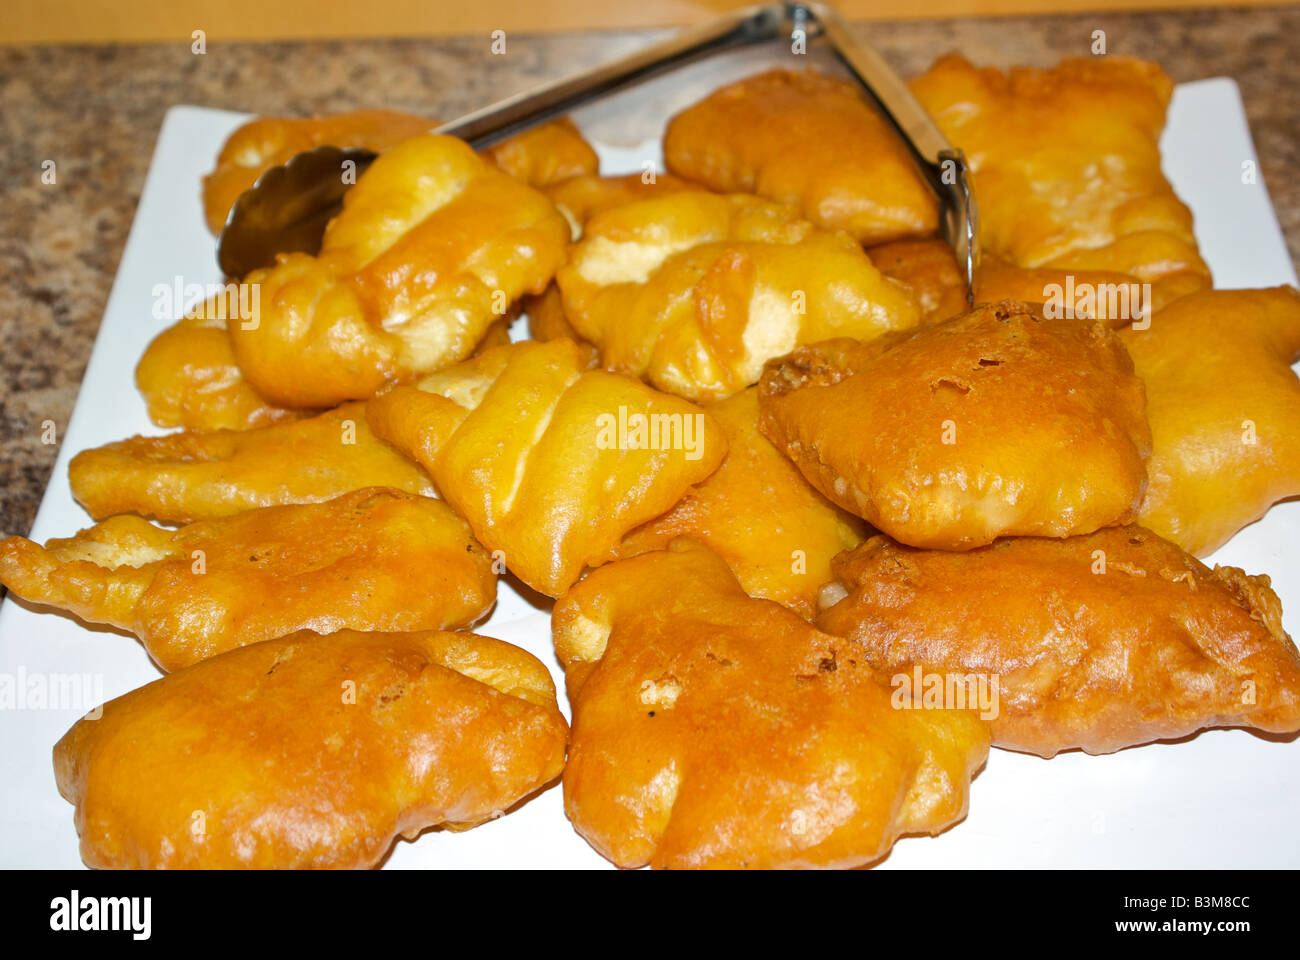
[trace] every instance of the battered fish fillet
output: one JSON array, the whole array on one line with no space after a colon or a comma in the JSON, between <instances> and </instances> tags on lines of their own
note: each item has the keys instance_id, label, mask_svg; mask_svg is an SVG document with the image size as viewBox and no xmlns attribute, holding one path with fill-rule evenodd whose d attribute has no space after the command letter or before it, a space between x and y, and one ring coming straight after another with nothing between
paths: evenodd
<instances>
[{"instance_id":1,"label":"battered fish fillet","mask_svg":"<svg viewBox=\"0 0 1300 960\"><path fill-rule=\"evenodd\" d=\"M192 316L184 317L158 335L147 347L136 369L136 384L145 400L150 420L160 427L180 427L194 431L243 430L312 415L312 410L295 410L276 406L258 394L245 380L237 363L226 325L226 315L206 305Z\"/></svg>"},{"instance_id":2,"label":"battered fish fillet","mask_svg":"<svg viewBox=\"0 0 1300 960\"><path fill-rule=\"evenodd\" d=\"M836 572L848 595L819 618L820 628L860 643L867 661L906 699L924 696L912 679L917 675L997 682L997 716L990 721L995 745L1048 757L1075 747L1096 755L1155 740L1179 738L1211 726L1243 726L1282 734L1300 730L1300 657L1281 625L1281 607L1265 576L1249 576L1235 567L1208 568L1170 543L1135 525L1067 539L1015 538L963 554L906 548L878 535L835 561Z\"/></svg>"},{"instance_id":3,"label":"battered fish fillet","mask_svg":"<svg viewBox=\"0 0 1300 960\"><path fill-rule=\"evenodd\" d=\"M567 319L583 338L598 346L604 368L643 377L658 388L692 399L720 399L756 383L765 361L805 343L842 335L867 340L884 332L916 326L921 314L911 291L880 273L849 235L820 231L776 204L750 196L688 191L620 206L593 217L557 278Z\"/></svg>"},{"instance_id":4,"label":"battered fish fillet","mask_svg":"<svg viewBox=\"0 0 1300 960\"><path fill-rule=\"evenodd\" d=\"M243 431L185 432L159 437L138 436L79 453L70 463L69 476L73 495L96 520L120 513L137 513L167 523L182 523L234 514L258 507L324 501L358 489L381 486L433 497L433 486L426 472L372 434L366 422L364 403L353 402L309 419Z\"/></svg>"},{"instance_id":5,"label":"battered fish fillet","mask_svg":"<svg viewBox=\"0 0 1300 960\"><path fill-rule=\"evenodd\" d=\"M1210 273L1197 250L1190 213L1162 175L1158 145L1173 84L1157 65L1123 56L1067 58L1054 68L979 69L957 54L948 54L911 83L911 89L952 143L963 149L973 168L983 249L1019 267L1048 267L1119 272L1156 285L1170 284L1180 293L1210 285Z\"/></svg>"},{"instance_id":6,"label":"battered fish fillet","mask_svg":"<svg viewBox=\"0 0 1300 960\"><path fill-rule=\"evenodd\" d=\"M83 861L94 868L358 868L378 866L398 835L412 840L422 829L441 824L470 825L496 817L561 773L567 731L547 669L527 652L500 641L469 634L435 632L372 634L343 631L325 637L306 632L242 647L156 681L105 704L102 717L81 719L54 747L54 766L60 793L75 805Z\"/></svg>"},{"instance_id":7,"label":"battered fish fillet","mask_svg":"<svg viewBox=\"0 0 1300 960\"><path fill-rule=\"evenodd\" d=\"M1205 291L1182 298L1154 316L1150 329L1126 331L1121 335L1145 384L1154 450L1148 466L1150 481L1139 515L1141 523L1195 555L1211 554L1241 528L1261 517L1277 501L1300 495L1300 383L1290 365L1300 358L1300 295L1290 286L1258 290Z\"/></svg>"},{"instance_id":8,"label":"battered fish fillet","mask_svg":"<svg viewBox=\"0 0 1300 960\"><path fill-rule=\"evenodd\" d=\"M134 633L164 672L179 669L236 647L308 629L323 633L346 629L393 631L438 629L471 625L494 605L496 586L491 560L471 536L468 526L443 502L381 487L352 492L325 503L268 507L165 531L132 514L115 516L66 539L52 539L44 547L18 536L0 541L0 582L19 597Z\"/></svg>"},{"instance_id":9,"label":"battered fish fillet","mask_svg":"<svg viewBox=\"0 0 1300 960\"><path fill-rule=\"evenodd\" d=\"M664 138L664 152L669 171L718 191L753 193L786 204L823 229L845 230L864 245L933 234L938 226L938 203L895 130L850 83L811 71L801 72L778 69L759 74L722 88L670 120Z\"/></svg>"},{"instance_id":10,"label":"battered fish fillet","mask_svg":"<svg viewBox=\"0 0 1300 960\"><path fill-rule=\"evenodd\" d=\"M913 331L887 335L865 345L844 339L811 345L769 363L760 385L760 430L793 460L810 483L833 501L904 544L965 551L1006 535L1070 536L1133 520L1147 483L1144 463L1152 450L1142 386L1118 337L1099 322L1079 319L1045 320L1025 304L1007 300Z\"/></svg>"},{"instance_id":11,"label":"battered fish fillet","mask_svg":"<svg viewBox=\"0 0 1300 960\"><path fill-rule=\"evenodd\" d=\"M830 503L804 480L795 466L758 431L759 404L756 387L704 408L723 428L729 449L721 468L685 496L671 511L631 532L616 549L617 556L627 557L662 548L679 535L689 535L704 543L723 558L749 595L776 601L809 619L816 615L819 590L832 579L831 558L861 542L865 531L863 521Z\"/></svg>"},{"instance_id":12,"label":"battered fish fillet","mask_svg":"<svg viewBox=\"0 0 1300 960\"><path fill-rule=\"evenodd\" d=\"M1008 299L1043 305L1054 298L1059 306L1068 303L1077 316L1094 317L1112 328L1121 328L1134 321L1145 322L1153 311L1161 308L1173 294L1182 295L1170 283L1151 290L1151 301L1147 303L1134 276L1113 271L1018 267L985 253L975 274L975 303L993 303ZM882 273L911 287L919 302L925 323L943 320L967 311L965 278L949 246L939 239L897 241L867 249L868 255Z\"/></svg>"},{"instance_id":13,"label":"battered fish fillet","mask_svg":"<svg viewBox=\"0 0 1300 960\"><path fill-rule=\"evenodd\" d=\"M588 370L586 353L568 339L543 342L523 342L489 352L462 366L424 378L419 387L398 387L375 398L367 408L371 429L427 468L443 498L468 520L477 538L527 584L547 596L559 596L575 582L587 565L601 562L628 531L672 508L690 488L716 470L726 453L726 438L716 422L694 405L617 374Z\"/></svg>"},{"instance_id":14,"label":"battered fish fillet","mask_svg":"<svg viewBox=\"0 0 1300 960\"><path fill-rule=\"evenodd\" d=\"M260 321L228 323L237 361L250 386L274 404L292 407L321 407L370 396L390 381L409 380L466 358L491 325L523 292L541 293L564 258L570 228L544 195L492 167L454 136L424 135L403 142L379 157L344 196L344 209L327 227L320 255L281 254L275 267L253 271L244 281L260 286Z\"/></svg>"},{"instance_id":15,"label":"battered fish fillet","mask_svg":"<svg viewBox=\"0 0 1300 960\"><path fill-rule=\"evenodd\" d=\"M345 148L358 147L381 153L402 141L427 131L435 124L429 119L389 110L363 110L310 118L259 117L237 129L226 142L217 158L216 167L203 181L203 199L207 224L213 234L221 234L232 204L270 167L286 163L297 154L326 144Z\"/></svg>"},{"instance_id":16,"label":"battered fish fillet","mask_svg":"<svg viewBox=\"0 0 1300 960\"><path fill-rule=\"evenodd\" d=\"M939 833L965 816L969 780L988 755L988 727L971 711L895 710L888 690L873 679L857 643L823 634L783 606L747 597L719 557L688 540L676 547L598 568L556 604L552 631L574 710L569 756L563 779L566 812L579 833L600 853L621 867L694 868L853 867L876 861L905 833Z\"/></svg>"}]
</instances>

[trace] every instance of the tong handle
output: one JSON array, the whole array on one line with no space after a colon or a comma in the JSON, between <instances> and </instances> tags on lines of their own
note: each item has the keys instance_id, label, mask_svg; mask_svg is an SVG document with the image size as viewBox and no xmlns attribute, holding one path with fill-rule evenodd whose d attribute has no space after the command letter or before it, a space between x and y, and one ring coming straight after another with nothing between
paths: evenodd
<instances>
[{"instance_id":1,"label":"tong handle","mask_svg":"<svg viewBox=\"0 0 1300 960\"><path fill-rule=\"evenodd\" d=\"M648 47L623 58L502 101L438 127L432 132L457 136L476 149L490 145L538 123L557 117L602 96L723 50L756 44L770 39L784 19L784 9L778 3L743 8L699 27L682 31L665 41Z\"/></svg>"}]
</instances>

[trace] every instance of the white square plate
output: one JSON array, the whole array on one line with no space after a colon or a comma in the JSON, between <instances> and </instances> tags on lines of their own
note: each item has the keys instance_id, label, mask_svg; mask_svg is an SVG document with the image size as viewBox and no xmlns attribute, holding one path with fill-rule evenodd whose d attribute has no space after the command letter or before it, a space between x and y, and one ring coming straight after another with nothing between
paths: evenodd
<instances>
[{"instance_id":1,"label":"white square plate","mask_svg":"<svg viewBox=\"0 0 1300 960\"><path fill-rule=\"evenodd\" d=\"M971 789L971 812L966 821L937 838L907 838L898 844L885 867L1300 866L1300 827L1292 812L1300 792L1300 742L1272 742L1243 731L1211 731L1184 743L1151 745L1097 758L1074 753L1047 760L995 750ZM147 343L172 320L153 317L155 284L220 282L200 203L199 184L228 133L246 118L240 114L181 105L167 114L84 381L31 536L38 540L68 535L91 522L70 495L66 469L72 454L137 433L157 434L133 385L133 370ZM57 793L51 763L52 744L89 708L159 677L136 640L105 630L90 630L63 616L36 613L7 598L0 610L0 683L83 678L65 688L69 701L46 708L0 709L0 867L80 867L72 809ZM1195 214L1200 245L1220 287L1255 287L1297 282L1264 185L1242 183L1243 164L1256 159L1236 83L1215 79L1181 85L1175 95L1162 145L1167 175ZM551 789L505 817L465 833L428 832L415 843L397 842L389 867L608 867L571 828L563 814L560 789ZM1300 501L1276 506L1265 520L1243 531L1213 559L1272 575L1292 635L1300 630ZM480 632L522 645L551 666L561 692L564 684L550 642L548 615L530 606L503 581L498 609ZM601 148L603 173L638 171L645 161L660 162L657 137L639 144L616 130L624 119L618 108L604 103L575 115L588 134L612 145ZM662 119L701 93L651 85L643 98ZM752 58L730 74L759 69ZM730 78L714 72L704 89Z\"/></svg>"}]
</instances>

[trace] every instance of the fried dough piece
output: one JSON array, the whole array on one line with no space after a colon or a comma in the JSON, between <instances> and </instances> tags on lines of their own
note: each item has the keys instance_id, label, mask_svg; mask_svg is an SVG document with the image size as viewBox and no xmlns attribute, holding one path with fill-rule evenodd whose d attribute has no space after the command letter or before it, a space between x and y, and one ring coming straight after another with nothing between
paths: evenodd
<instances>
[{"instance_id":1,"label":"fried dough piece","mask_svg":"<svg viewBox=\"0 0 1300 960\"><path fill-rule=\"evenodd\" d=\"M204 178L203 198L208 226L213 234L220 234L233 204L269 168L286 163L298 154L324 145L365 148L379 154L408 139L429 131L438 121L389 110L364 110L307 118L259 117L235 130L218 156L216 168ZM523 182L540 188L583 174L594 174L598 168L598 156L568 117L526 130L482 151L482 156L502 171Z\"/></svg>"},{"instance_id":2,"label":"fried dough piece","mask_svg":"<svg viewBox=\"0 0 1300 960\"><path fill-rule=\"evenodd\" d=\"M1018 267L985 253L975 274L975 303L994 303L1008 299L1043 305L1054 298L1062 305L1068 303L1077 316L1096 317L1112 328L1121 328L1136 320L1147 320L1151 312L1159 309L1174 295L1182 295L1173 284L1165 283L1151 289L1151 302L1146 302L1135 276L1111 271ZM870 248L866 253L884 274L908 285L916 293L925 322L940 321L966 311L965 279L949 246L939 239L899 241Z\"/></svg>"},{"instance_id":3,"label":"fried dough piece","mask_svg":"<svg viewBox=\"0 0 1300 960\"><path fill-rule=\"evenodd\" d=\"M433 496L433 486L426 472L372 434L366 422L364 403L354 402L308 419L244 431L185 432L159 437L138 436L79 453L70 463L69 476L73 495L96 520L120 513L137 513L170 524L231 515L258 507L324 501L366 487L389 487L424 496Z\"/></svg>"},{"instance_id":4,"label":"fried dough piece","mask_svg":"<svg viewBox=\"0 0 1300 960\"><path fill-rule=\"evenodd\" d=\"M1155 315L1148 330L1127 330L1121 335L1145 384L1153 442L1149 485L1139 515L1141 523L1195 555L1211 554L1241 528L1261 517L1276 501L1300 495L1300 383L1290 365L1300 358L1300 294L1288 286L1259 290L1205 291L1184 297Z\"/></svg>"},{"instance_id":5,"label":"fried dough piece","mask_svg":"<svg viewBox=\"0 0 1300 960\"><path fill-rule=\"evenodd\" d=\"M260 117L240 127L229 137L218 156L216 168L203 179L203 199L207 224L213 234L220 234L233 204L270 167L286 163L298 153L329 145L345 148L356 147L382 152L402 141L429 130L435 123L428 119L390 110L362 110L309 118Z\"/></svg>"},{"instance_id":6,"label":"fried dough piece","mask_svg":"<svg viewBox=\"0 0 1300 960\"><path fill-rule=\"evenodd\" d=\"M1074 319L1045 320L1026 305L1006 300L915 331L891 334L865 345L841 339L804 347L768 364L760 385L760 430L793 460L810 483L833 501L904 544L964 551L1006 535L1070 536L1133 520L1147 482L1144 464L1152 449L1141 384L1117 336L1097 321Z\"/></svg>"},{"instance_id":7,"label":"fried dough piece","mask_svg":"<svg viewBox=\"0 0 1300 960\"><path fill-rule=\"evenodd\" d=\"M938 203L897 133L850 83L812 71L801 72L775 69L726 86L669 120L663 148L669 171L718 191L754 193L787 205L823 229L846 231L864 245L933 234L938 227Z\"/></svg>"},{"instance_id":8,"label":"fried dough piece","mask_svg":"<svg viewBox=\"0 0 1300 960\"><path fill-rule=\"evenodd\" d=\"M617 207L593 218L556 279L569 323L586 339L599 347L604 368L643 377L660 389L693 399L721 399L757 381L765 361L805 343L841 335L866 340L887 331L916 326L920 312L910 290L882 275L847 234L822 232L770 202L743 195L724 196L691 190Z\"/></svg>"},{"instance_id":9,"label":"fried dough piece","mask_svg":"<svg viewBox=\"0 0 1300 960\"><path fill-rule=\"evenodd\" d=\"M482 151L482 156L502 171L523 182L541 189L581 175L595 175L600 162L595 151L568 117L563 117L558 120L528 129Z\"/></svg>"},{"instance_id":10,"label":"fried dough piece","mask_svg":"<svg viewBox=\"0 0 1300 960\"><path fill-rule=\"evenodd\" d=\"M1017 266L1097 270L1127 274L1153 284L1171 283L1178 293L1209 285L1210 273L1197 250L1191 214L1162 175L1158 145L1173 84L1157 65L1122 56L1065 59L1054 68L979 69L957 54L948 54L911 83L911 89L950 140L964 150L973 168L983 249Z\"/></svg>"},{"instance_id":11,"label":"fried dough piece","mask_svg":"<svg viewBox=\"0 0 1300 960\"><path fill-rule=\"evenodd\" d=\"M468 526L443 502L383 488L368 488L323 503L268 507L165 531L132 514L112 517L67 539L52 539L44 547L18 536L0 541L0 581L17 596L134 633L163 671L175 670L233 648L305 629L326 633L344 629L392 631L439 629L471 625L492 607L496 588L490 558L472 538Z\"/></svg>"},{"instance_id":12,"label":"fried dough piece","mask_svg":"<svg viewBox=\"0 0 1300 960\"><path fill-rule=\"evenodd\" d=\"M1096 755L1155 740L1178 738L1210 726L1243 726L1282 734L1300 730L1300 657L1281 625L1281 607L1265 576L1250 576L1233 567L1208 567L1141 527L1129 526L1062 540L1015 537L963 554L907 548L878 535L835 561L836 573L849 595L818 618L820 628L862 643L868 661L883 677L923 675L982 676L998 680L998 714L991 722L994 745L1049 757L1075 747Z\"/></svg>"},{"instance_id":13,"label":"fried dough piece","mask_svg":"<svg viewBox=\"0 0 1300 960\"><path fill-rule=\"evenodd\" d=\"M536 658L510 644L477 635L435 632L371 634L342 631L325 637L305 632L236 649L143 686L106 704L101 717L81 719L53 748L59 792L74 805L84 863L94 868L361 868L378 866L398 835L412 840L421 830L440 824L471 825L496 817L561 773L567 731L548 672Z\"/></svg>"},{"instance_id":14,"label":"fried dough piece","mask_svg":"<svg viewBox=\"0 0 1300 960\"><path fill-rule=\"evenodd\" d=\"M631 532L614 552L621 558L663 548L678 536L689 535L704 543L723 558L749 595L776 601L809 619L816 615L819 590L832 579L831 558L861 542L865 531L863 521L830 503L805 481L793 464L758 431L758 389L751 388L728 399L704 407L722 428L728 443L728 455L718 470L686 495L671 511Z\"/></svg>"},{"instance_id":15,"label":"fried dough piece","mask_svg":"<svg viewBox=\"0 0 1300 960\"><path fill-rule=\"evenodd\" d=\"M629 174L621 176L605 177L593 175L578 176L547 187L544 191L570 223L573 239L579 239L586 224L596 215L620 206L669 194L698 188L684 180L667 174L658 174L648 181L645 174Z\"/></svg>"},{"instance_id":16,"label":"fried dough piece","mask_svg":"<svg viewBox=\"0 0 1300 960\"><path fill-rule=\"evenodd\" d=\"M379 157L344 196L344 209L328 225L320 255L281 254L275 267L253 271L245 282L260 285L260 323L228 322L238 364L252 388L275 404L293 407L330 406L349 399L365 399L390 381L408 380L466 358L490 327L523 292L541 293L564 258L569 234L568 224L544 195L490 166L454 136L423 135L403 142Z\"/></svg>"},{"instance_id":17,"label":"fried dough piece","mask_svg":"<svg viewBox=\"0 0 1300 960\"><path fill-rule=\"evenodd\" d=\"M145 400L151 422L161 427L180 427L194 431L243 430L310 416L314 411L277 407L258 394L245 380L237 364L223 314L208 308L216 301L210 301L199 311L184 317L155 337L144 353L136 369L136 384Z\"/></svg>"},{"instance_id":18,"label":"fried dough piece","mask_svg":"<svg viewBox=\"0 0 1300 960\"><path fill-rule=\"evenodd\" d=\"M720 558L688 540L672 548L598 568L556 604L552 630L573 709L571 745L563 780L566 812L579 833L600 853L622 867L691 868L852 867L878 860L903 833L939 833L965 816L969 780L988 755L988 728L973 712L893 709L889 691L874 680L855 642L830 637L778 604L747 597Z\"/></svg>"},{"instance_id":19,"label":"fried dough piece","mask_svg":"<svg viewBox=\"0 0 1300 960\"><path fill-rule=\"evenodd\" d=\"M548 596L559 596L574 583L587 565L601 562L628 531L672 508L689 488L714 472L726 454L726 439L717 423L693 404L653 390L632 379L587 368L587 358L580 346L563 339L544 343L523 342L489 352L461 366L423 379L419 387L398 387L375 398L367 409L372 429L427 468L443 498L468 520L479 540L494 552L500 551L507 566L525 583Z\"/></svg>"}]
</instances>

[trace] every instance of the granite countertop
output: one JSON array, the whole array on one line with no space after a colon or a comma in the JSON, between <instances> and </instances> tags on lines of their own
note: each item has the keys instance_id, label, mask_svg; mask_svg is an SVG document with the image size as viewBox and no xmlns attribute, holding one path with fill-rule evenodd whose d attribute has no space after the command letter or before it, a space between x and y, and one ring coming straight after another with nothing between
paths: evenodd
<instances>
[{"instance_id":1,"label":"granite countertop","mask_svg":"<svg viewBox=\"0 0 1300 960\"><path fill-rule=\"evenodd\" d=\"M73 406L166 109L184 103L270 114L314 114L376 105L449 118L541 82L609 59L664 36L665 31L634 32L510 37L507 56L490 56L485 37L224 44L210 40L205 56L191 54L188 39L175 45L0 47L0 376L0 535L29 531L58 448L42 443L42 421L54 420L60 438ZM1300 255L1300 119L1300 7L874 23L856 27L904 76L921 72L940 53L957 48L977 63L1050 65L1063 56L1086 53L1093 30L1106 30L1109 52L1133 54L1159 62L1177 82L1226 74L1240 85L1265 178L1295 260ZM57 162L57 185L41 184L42 162ZM130 370L122 370L124 390L132 389Z\"/></svg>"}]
</instances>

